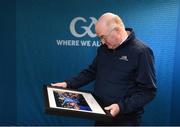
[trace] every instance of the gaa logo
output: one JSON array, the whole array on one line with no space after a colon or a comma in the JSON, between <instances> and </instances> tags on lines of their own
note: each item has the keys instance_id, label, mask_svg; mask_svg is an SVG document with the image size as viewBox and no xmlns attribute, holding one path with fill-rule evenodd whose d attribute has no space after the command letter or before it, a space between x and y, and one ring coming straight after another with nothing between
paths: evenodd
<instances>
[{"instance_id":1,"label":"gaa logo","mask_svg":"<svg viewBox=\"0 0 180 127\"><path fill-rule=\"evenodd\" d=\"M91 21L91 22L88 26L84 26L84 25L79 28L82 28L84 32L79 32L81 33L77 32L76 27L76 23L82 21L80 22L86 23L87 21L85 18L81 17L77 17L73 19L70 24L70 30L73 36L78 37L82 37L86 35L87 33L90 37L94 38L92 37L96 37L96 34L92 32L91 27L92 29L92 26L96 24L97 20L97 19L93 17L89 17Z\"/></svg>"}]
</instances>

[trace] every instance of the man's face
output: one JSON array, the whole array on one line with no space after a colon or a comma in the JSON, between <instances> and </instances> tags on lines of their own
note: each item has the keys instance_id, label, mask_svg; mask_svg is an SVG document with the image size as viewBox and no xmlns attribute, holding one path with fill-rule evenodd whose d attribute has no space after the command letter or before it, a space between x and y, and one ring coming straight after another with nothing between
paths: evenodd
<instances>
[{"instance_id":1,"label":"man's face","mask_svg":"<svg viewBox=\"0 0 180 127\"><path fill-rule=\"evenodd\" d=\"M96 33L102 43L103 44L108 45L106 46L110 49L115 49L120 42L121 42L120 29L117 24L116 26L115 24L107 27L108 26L103 26L103 24L97 24L99 25L96 30Z\"/></svg>"}]
</instances>

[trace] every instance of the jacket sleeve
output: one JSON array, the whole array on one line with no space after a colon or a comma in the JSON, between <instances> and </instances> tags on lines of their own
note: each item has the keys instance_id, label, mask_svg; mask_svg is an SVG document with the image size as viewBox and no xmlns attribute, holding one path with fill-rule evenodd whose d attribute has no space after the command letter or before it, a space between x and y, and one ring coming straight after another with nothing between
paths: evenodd
<instances>
[{"instance_id":1,"label":"jacket sleeve","mask_svg":"<svg viewBox=\"0 0 180 127\"><path fill-rule=\"evenodd\" d=\"M154 57L153 52L150 48L146 47L148 48L143 48L142 52L140 53L138 63L138 67L136 71L135 82L135 88L132 90L130 90L125 98L119 102L120 110L121 113L128 113L132 112L137 111L142 108L155 97L156 93L156 79Z\"/></svg>"},{"instance_id":2,"label":"jacket sleeve","mask_svg":"<svg viewBox=\"0 0 180 127\"><path fill-rule=\"evenodd\" d=\"M96 74L96 72L97 68L96 70L97 62L96 57L95 57L91 65L90 64L88 68L83 70L76 76L71 79L67 80L64 81L67 83L67 87L69 88L76 89L85 85L94 80L95 80Z\"/></svg>"}]
</instances>

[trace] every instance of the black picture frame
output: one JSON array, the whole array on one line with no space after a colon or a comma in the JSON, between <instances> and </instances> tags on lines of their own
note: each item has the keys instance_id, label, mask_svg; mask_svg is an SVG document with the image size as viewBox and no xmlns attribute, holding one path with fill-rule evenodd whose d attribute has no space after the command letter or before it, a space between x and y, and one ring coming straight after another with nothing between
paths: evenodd
<instances>
[{"instance_id":1,"label":"black picture frame","mask_svg":"<svg viewBox=\"0 0 180 127\"><path fill-rule=\"evenodd\" d=\"M91 92L87 91L82 91L72 89L62 88L54 86L48 85L43 85L44 96L45 104L45 112L46 114L57 115L73 117L87 118L88 119L99 120L104 121L109 120L113 118L109 112L105 110L104 109Z\"/></svg>"}]
</instances>

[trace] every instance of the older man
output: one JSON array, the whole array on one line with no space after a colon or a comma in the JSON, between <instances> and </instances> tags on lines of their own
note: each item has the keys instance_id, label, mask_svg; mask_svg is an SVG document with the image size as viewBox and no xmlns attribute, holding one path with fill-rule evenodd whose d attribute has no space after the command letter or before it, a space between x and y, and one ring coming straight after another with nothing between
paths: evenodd
<instances>
[{"instance_id":1,"label":"older man","mask_svg":"<svg viewBox=\"0 0 180 127\"><path fill-rule=\"evenodd\" d=\"M94 93L101 102L105 108L105 110L109 110L111 114L114 118L112 121L96 121L95 125L140 125L140 118L143 111L143 107L155 97L156 91L156 78L154 64L154 58L153 51L147 46L137 39L136 38L132 28L125 28L124 24L119 16L111 13L104 13L99 19L95 26L96 33L100 40L102 44L97 50L97 54L92 63L88 68L83 70L76 76L69 80L65 80L65 82L58 83L52 84L55 86L73 88L78 88L82 86L87 84L95 79Z\"/></svg>"}]
</instances>

